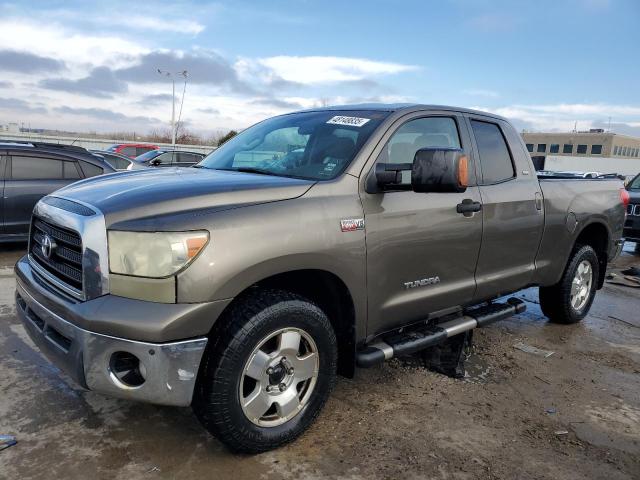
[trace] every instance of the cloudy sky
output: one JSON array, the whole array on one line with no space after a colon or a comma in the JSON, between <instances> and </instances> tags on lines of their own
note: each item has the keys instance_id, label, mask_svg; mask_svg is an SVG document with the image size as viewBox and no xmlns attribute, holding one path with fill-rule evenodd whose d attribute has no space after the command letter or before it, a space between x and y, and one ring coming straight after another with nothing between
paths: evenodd
<instances>
[{"instance_id":1,"label":"cloudy sky","mask_svg":"<svg viewBox=\"0 0 640 480\"><path fill-rule=\"evenodd\" d=\"M242 128L274 114L326 104L374 102L414 102L456 105L493 111L511 118L519 128L534 130L565 130L607 126L610 118L614 132L640 135L640 5L637 0L466 0L410 1L398 0L334 1L290 0L214 2L193 1L149 2L33 1L0 4L0 123L16 122L35 127L82 131L147 131L168 126L171 109L171 84L156 71L189 72L182 118L192 130L204 133L219 129ZM176 89L180 96L183 85L179 78Z\"/></svg>"}]
</instances>

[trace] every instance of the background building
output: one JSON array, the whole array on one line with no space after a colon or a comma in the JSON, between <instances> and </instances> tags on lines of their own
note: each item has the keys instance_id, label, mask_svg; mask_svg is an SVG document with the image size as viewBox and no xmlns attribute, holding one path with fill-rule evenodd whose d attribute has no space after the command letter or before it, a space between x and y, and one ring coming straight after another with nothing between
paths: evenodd
<instances>
[{"instance_id":1,"label":"background building","mask_svg":"<svg viewBox=\"0 0 640 480\"><path fill-rule=\"evenodd\" d=\"M626 175L632 175L640 172L640 138L608 132L600 129L593 129L587 132L547 133L521 133L537 170L564 170L595 171L603 173L618 173Z\"/></svg>"}]
</instances>

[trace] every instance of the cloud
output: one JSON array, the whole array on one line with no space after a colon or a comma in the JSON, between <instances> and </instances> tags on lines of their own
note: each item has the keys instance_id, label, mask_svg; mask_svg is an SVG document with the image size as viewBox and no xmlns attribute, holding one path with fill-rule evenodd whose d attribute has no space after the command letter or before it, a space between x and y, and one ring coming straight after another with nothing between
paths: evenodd
<instances>
[{"instance_id":1,"label":"cloud","mask_svg":"<svg viewBox=\"0 0 640 480\"><path fill-rule=\"evenodd\" d=\"M138 101L135 103L145 106L152 106L168 104L172 101L173 96L170 94L149 94L145 95Z\"/></svg>"},{"instance_id":2,"label":"cloud","mask_svg":"<svg viewBox=\"0 0 640 480\"><path fill-rule=\"evenodd\" d=\"M149 50L139 43L124 39L121 34L102 34L86 33L91 30L85 30L77 32L64 27L54 22L37 22L20 17L16 18L6 16L0 18L0 45L9 50L17 50L41 57L52 59L56 62L64 62L68 68L72 65L88 65L92 66L107 65L113 68L125 66L131 63L131 58Z\"/></svg>"},{"instance_id":3,"label":"cloud","mask_svg":"<svg viewBox=\"0 0 640 480\"><path fill-rule=\"evenodd\" d=\"M188 70L188 84L209 84L227 87L238 93L253 93L253 88L240 79L232 64L223 57L213 52L207 51L186 52L174 51L153 51L138 57L134 65L115 71L116 76L121 79L133 83L158 83L166 81L158 74L158 69L174 73ZM182 77L175 75L176 80L180 81Z\"/></svg>"},{"instance_id":4,"label":"cloud","mask_svg":"<svg viewBox=\"0 0 640 480\"><path fill-rule=\"evenodd\" d=\"M122 113L108 109L98 108L78 108L66 106L61 106L53 109L56 113L88 117L106 122L127 122L146 127L162 123L160 120L155 118L142 116L128 116Z\"/></svg>"},{"instance_id":5,"label":"cloud","mask_svg":"<svg viewBox=\"0 0 640 480\"><path fill-rule=\"evenodd\" d=\"M0 81L0 88L13 88L13 83L8 81Z\"/></svg>"},{"instance_id":6,"label":"cloud","mask_svg":"<svg viewBox=\"0 0 640 480\"><path fill-rule=\"evenodd\" d=\"M205 26L198 22L192 20L169 18L160 18L141 15L124 15L118 18L118 24L122 26L133 28L140 30L147 30L161 32L167 32L185 34L196 35L205 30Z\"/></svg>"},{"instance_id":7,"label":"cloud","mask_svg":"<svg viewBox=\"0 0 640 480\"><path fill-rule=\"evenodd\" d=\"M54 73L63 70L65 66L64 62L52 58L46 57L23 51L9 50L0 50L0 67L3 71L28 74L40 73L41 72Z\"/></svg>"},{"instance_id":8,"label":"cloud","mask_svg":"<svg viewBox=\"0 0 640 480\"><path fill-rule=\"evenodd\" d=\"M261 105L266 106L273 107L277 109L296 110L303 108L303 105L295 101L285 99L277 98L258 98L251 101L251 104L256 105Z\"/></svg>"},{"instance_id":9,"label":"cloud","mask_svg":"<svg viewBox=\"0 0 640 480\"><path fill-rule=\"evenodd\" d=\"M52 90L57 90L100 98L112 98L113 94L123 93L127 92L127 84L117 78L112 71L107 67L97 67L91 71L87 77L74 80L63 78L42 79L39 83L40 87Z\"/></svg>"},{"instance_id":10,"label":"cloud","mask_svg":"<svg viewBox=\"0 0 640 480\"><path fill-rule=\"evenodd\" d=\"M275 56L258 59L259 64L270 69L275 74L287 81L307 85L312 85L369 79L374 76L396 74L409 71L416 70L417 66L357 58L326 56Z\"/></svg>"},{"instance_id":11,"label":"cloud","mask_svg":"<svg viewBox=\"0 0 640 480\"><path fill-rule=\"evenodd\" d=\"M473 96L492 98L496 98L500 96L497 92L489 90L481 89L467 89L462 91L463 94Z\"/></svg>"},{"instance_id":12,"label":"cloud","mask_svg":"<svg viewBox=\"0 0 640 480\"><path fill-rule=\"evenodd\" d=\"M39 106L35 106L23 100L11 98L0 98L0 110L5 110L22 112L39 113L46 113L47 111L45 107Z\"/></svg>"},{"instance_id":13,"label":"cloud","mask_svg":"<svg viewBox=\"0 0 640 480\"><path fill-rule=\"evenodd\" d=\"M625 132L632 135L640 136L640 123L638 119L640 115L640 106L597 103L591 104L580 103L572 104L562 103L558 104L542 104L538 105L516 104L495 108L473 107L501 115L513 121L517 128L538 131L571 131L576 125L579 130L586 130L590 128L608 128L608 117L613 117L616 121L611 125L618 125L619 133Z\"/></svg>"},{"instance_id":14,"label":"cloud","mask_svg":"<svg viewBox=\"0 0 640 480\"><path fill-rule=\"evenodd\" d=\"M206 107L202 108L198 108L197 111L202 113L215 115L219 115L220 113L221 112L217 109L210 107Z\"/></svg>"}]
</instances>

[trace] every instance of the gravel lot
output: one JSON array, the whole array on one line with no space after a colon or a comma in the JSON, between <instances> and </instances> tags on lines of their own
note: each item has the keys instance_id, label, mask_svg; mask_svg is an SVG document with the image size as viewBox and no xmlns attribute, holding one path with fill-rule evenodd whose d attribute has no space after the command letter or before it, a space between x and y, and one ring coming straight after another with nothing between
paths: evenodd
<instances>
[{"instance_id":1,"label":"gravel lot","mask_svg":"<svg viewBox=\"0 0 640 480\"><path fill-rule=\"evenodd\" d=\"M40 355L15 317L13 265L22 253L24 245L0 245L0 434L16 434L19 444L0 452L0 479L52 478L81 479L211 478L222 479L292 478L395 479L431 478L560 479L604 478L608 479L640 479L640 289L607 284L597 297L591 315L578 325L561 326L548 323L540 312L535 289L517 295L527 300L528 312L475 333L475 349L467 364L469 377L459 381L423 369L418 359L395 360L378 368L358 371L354 380L341 379L319 421L297 442L280 450L255 456L234 456L201 428L189 409L178 409L128 402L80 390ZM518 341L556 353L545 359L513 348ZM615 267L640 264L629 247Z\"/></svg>"}]
</instances>

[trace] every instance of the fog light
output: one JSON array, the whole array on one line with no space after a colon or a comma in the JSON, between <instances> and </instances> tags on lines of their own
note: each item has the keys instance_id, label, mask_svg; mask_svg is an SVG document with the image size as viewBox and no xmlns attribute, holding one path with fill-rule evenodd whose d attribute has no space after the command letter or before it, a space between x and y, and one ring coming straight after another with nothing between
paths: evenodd
<instances>
[{"instance_id":1,"label":"fog light","mask_svg":"<svg viewBox=\"0 0 640 480\"><path fill-rule=\"evenodd\" d=\"M135 388L140 386L146 381L146 370L144 366L136 356L127 352L120 351L112 354L109 364L110 375L115 384L122 388Z\"/></svg>"}]
</instances>

